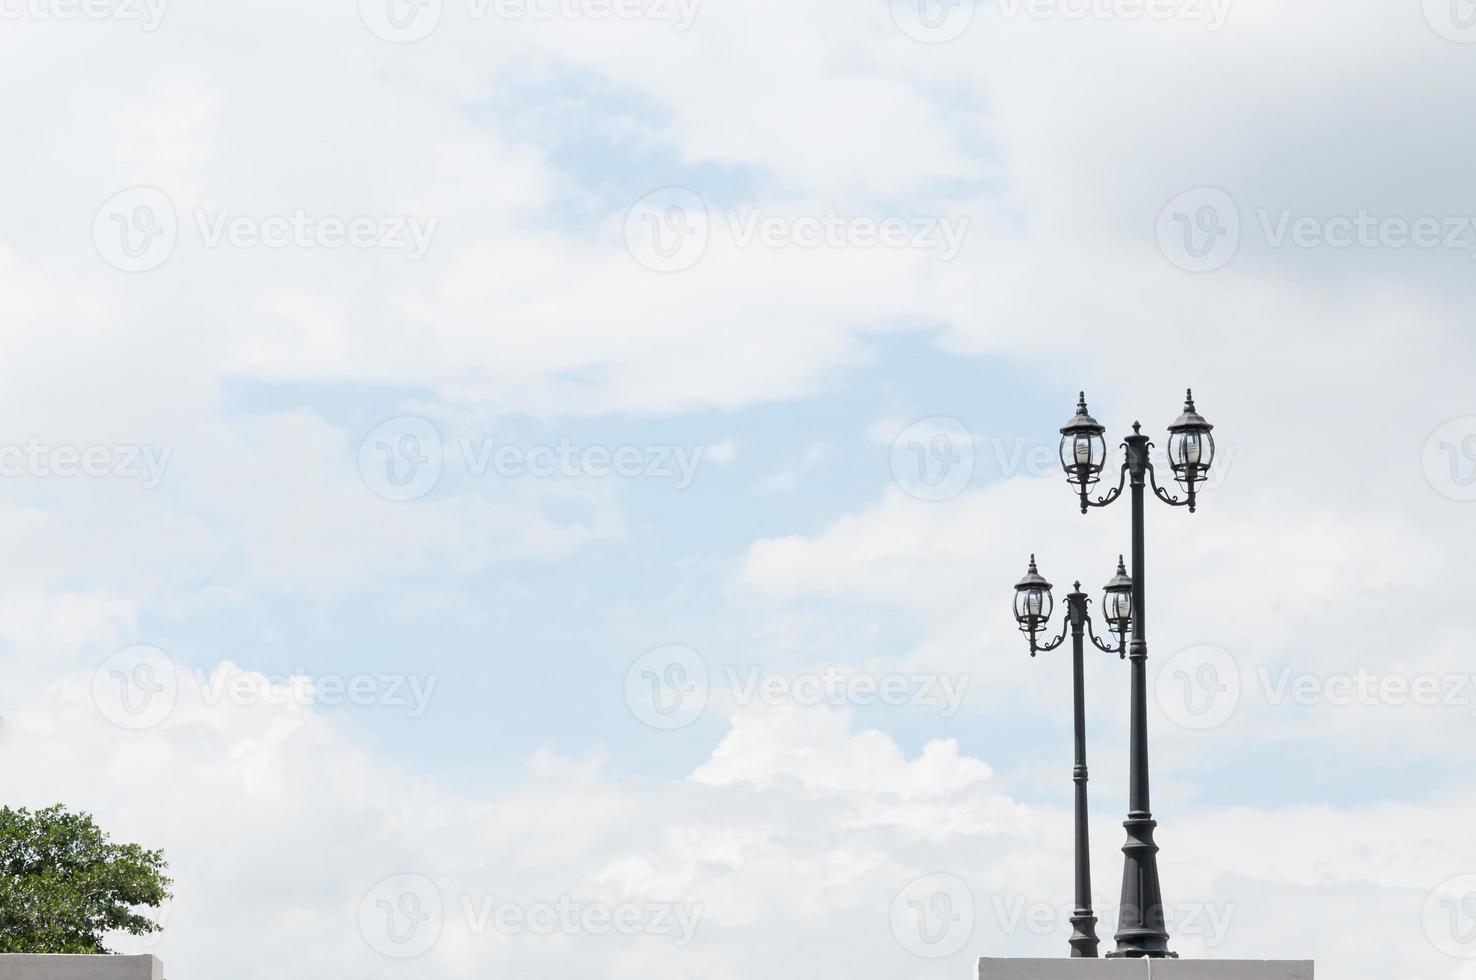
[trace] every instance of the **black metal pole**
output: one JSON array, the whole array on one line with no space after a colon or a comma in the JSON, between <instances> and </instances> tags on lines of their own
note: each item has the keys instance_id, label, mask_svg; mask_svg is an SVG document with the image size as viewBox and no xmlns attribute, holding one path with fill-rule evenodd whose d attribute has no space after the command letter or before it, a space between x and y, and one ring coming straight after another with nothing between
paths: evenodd
<instances>
[{"instance_id":1,"label":"black metal pole","mask_svg":"<svg viewBox=\"0 0 1476 980\"><path fill-rule=\"evenodd\" d=\"M1129 648L1131 676L1130 731L1130 796L1128 817L1124 824L1128 836L1123 848L1125 859L1115 951L1109 957L1171 957L1165 925L1153 833L1156 826L1150 807L1147 729L1144 505L1149 439L1140 433L1140 425L1134 422L1134 434L1126 438L1132 513L1133 636Z\"/></svg>"},{"instance_id":2,"label":"black metal pole","mask_svg":"<svg viewBox=\"0 0 1476 980\"><path fill-rule=\"evenodd\" d=\"M1087 597L1076 582L1074 591L1067 596L1072 630L1075 761L1073 772L1075 788L1075 910L1070 919L1073 930L1070 942L1072 958L1096 958L1099 942L1095 929L1097 920L1092 908L1088 814L1084 687L1084 639Z\"/></svg>"}]
</instances>

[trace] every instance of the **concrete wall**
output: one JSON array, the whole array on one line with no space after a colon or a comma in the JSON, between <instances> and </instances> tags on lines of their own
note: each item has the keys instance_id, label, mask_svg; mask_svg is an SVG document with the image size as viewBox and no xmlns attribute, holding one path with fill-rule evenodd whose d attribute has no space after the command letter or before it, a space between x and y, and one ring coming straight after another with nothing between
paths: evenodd
<instances>
[{"instance_id":1,"label":"concrete wall","mask_svg":"<svg viewBox=\"0 0 1476 980\"><path fill-rule=\"evenodd\" d=\"M0 954L0 980L164 980L163 963L151 955L127 956L26 954Z\"/></svg>"},{"instance_id":2,"label":"concrete wall","mask_svg":"<svg viewBox=\"0 0 1476 980\"><path fill-rule=\"evenodd\" d=\"M979 961L979 980L1288 980L1313 980L1313 961L1272 961L1161 959L1070 959L985 959Z\"/></svg>"}]
</instances>

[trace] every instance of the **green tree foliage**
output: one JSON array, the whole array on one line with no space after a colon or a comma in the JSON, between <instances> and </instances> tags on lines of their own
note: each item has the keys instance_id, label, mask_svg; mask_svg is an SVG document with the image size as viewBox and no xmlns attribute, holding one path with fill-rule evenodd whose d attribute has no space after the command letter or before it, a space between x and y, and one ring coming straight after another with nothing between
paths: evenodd
<instances>
[{"instance_id":1,"label":"green tree foliage","mask_svg":"<svg viewBox=\"0 0 1476 980\"><path fill-rule=\"evenodd\" d=\"M170 897L171 879L164 875L167 866L161 851L148 851L135 844L114 844L87 813L73 813L58 805L32 812L25 809L0 808L0 953L109 953L102 940L109 931L145 936L162 928L139 910L157 907Z\"/></svg>"}]
</instances>

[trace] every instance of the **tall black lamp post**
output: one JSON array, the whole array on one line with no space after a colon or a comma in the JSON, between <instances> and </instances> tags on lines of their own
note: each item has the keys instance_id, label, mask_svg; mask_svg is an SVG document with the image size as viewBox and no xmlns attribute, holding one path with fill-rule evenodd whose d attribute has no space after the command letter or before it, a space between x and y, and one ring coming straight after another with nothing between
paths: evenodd
<instances>
[{"instance_id":1,"label":"tall black lamp post","mask_svg":"<svg viewBox=\"0 0 1476 980\"><path fill-rule=\"evenodd\" d=\"M1197 413L1190 390L1183 413L1169 427L1169 462L1186 499L1167 493L1157 483L1149 452L1153 444L1136 422L1123 444L1125 455L1118 487L1094 500L1090 498L1105 463L1104 427L1089 415L1083 393L1074 416L1061 430L1061 458L1068 480L1079 492L1082 512L1110 504L1121 495L1124 485L1131 487L1132 614L1130 732L1130 794L1120 912L1114 957L1171 957L1165 925L1153 834L1155 826L1150 805L1146 707L1146 633L1144 551L1144 489L1149 484L1160 501L1196 510L1197 490L1208 474L1214 455L1213 427Z\"/></svg>"},{"instance_id":2,"label":"tall black lamp post","mask_svg":"<svg viewBox=\"0 0 1476 980\"><path fill-rule=\"evenodd\" d=\"M1088 816L1083 662L1085 637L1089 635L1096 648L1124 655L1126 637L1131 628L1131 585L1120 557L1117 573L1105 587L1103 609L1110 629L1119 640L1116 648L1103 644L1096 636L1086 607L1090 601L1077 582L1067 597L1067 611L1059 637L1042 646L1037 635L1048 623L1053 607L1052 586L1039 572L1033 554L1026 575L1017 583L1014 610L1020 630L1028 636L1032 658L1040 651L1054 650L1064 642L1068 629L1072 635L1075 761L1072 778L1075 784L1075 909L1070 919L1073 929L1069 942L1073 958L1090 958L1098 956L1097 920L1092 909Z\"/></svg>"}]
</instances>

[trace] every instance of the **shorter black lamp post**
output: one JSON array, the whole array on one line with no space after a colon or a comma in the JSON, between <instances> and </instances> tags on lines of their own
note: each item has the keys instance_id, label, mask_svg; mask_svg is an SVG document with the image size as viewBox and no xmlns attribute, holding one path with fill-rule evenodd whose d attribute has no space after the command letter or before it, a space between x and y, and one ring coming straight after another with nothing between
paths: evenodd
<instances>
[{"instance_id":1,"label":"shorter black lamp post","mask_svg":"<svg viewBox=\"0 0 1476 980\"><path fill-rule=\"evenodd\" d=\"M1031 656L1060 647L1069 631L1073 642L1073 679L1075 762L1073 772L1075 787L1075 909L1070 921L1074 930L1069 941L1072 958L1097 958L1099 940L1094 929L1097 921L1092 909L1088 816L1083 663L1085 639L1089 635L1094 645L1105 652L1126 655L1126 640L1132 628L1132 585L1121 556L1116 573L1104 588L1103 610L1110 630L1118 640L1116 649L1103 643L1096 636L1087 608L1090 601L1077 582L1067 597L1067 611L1060 636L1042 646L1038 643L1038 633L1047 626L1053 609L1052 586L1039 572L1033 554L1026 574L1017 584L1014 611L1020 630L1029 637Z\"/></svg>"}]
</instances>

